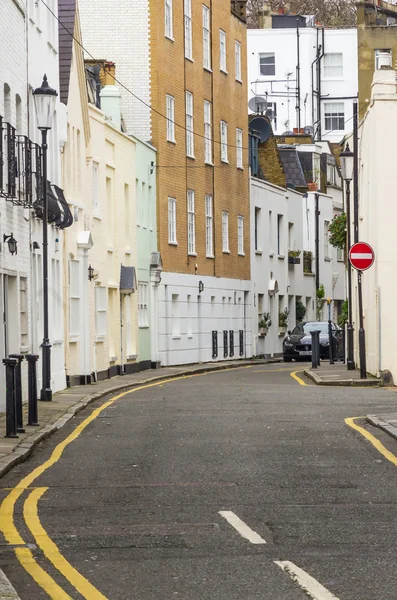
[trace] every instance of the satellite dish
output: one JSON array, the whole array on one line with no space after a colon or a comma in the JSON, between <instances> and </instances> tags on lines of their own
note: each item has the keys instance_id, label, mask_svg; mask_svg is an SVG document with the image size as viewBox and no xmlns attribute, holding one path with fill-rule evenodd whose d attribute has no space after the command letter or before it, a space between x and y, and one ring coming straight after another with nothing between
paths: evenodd
<instances>
[{"instance_id":1,"label":"satellite dish","mask_svg":"<svg viewBox=\"0 0 397 600\"><path fill-rule=\"evenodd\" d=\"M260 116L255 118L250 121L249 126L250 130L253 130L259 133L260 137L260 143L266 142L269 138L272 132L272 129L270 124L266 118Z\"/></svg>"},{"instance_id":2,"label":"satellite dish","mask_svg":"<svg viewBox=\"0 0 397 600\"><path fill-rule=\"evenodd\" d=\"M304 134L307 135L314 135L314 127L312 126L306 126L304 129Z\"/></svg>"},{"instance_id":3,"label":"satellite dish","mask_svg":"<svg viewBox=\"0 0 397 600\"><path fill-rule=\"evenodd\" d=\"M268 103L267 99L265 97L259 96L254 96L254 97L250 99L248 105L250 110L255 113L258 114L262 114L266 111Z\"/></svg>"}]
</instances>

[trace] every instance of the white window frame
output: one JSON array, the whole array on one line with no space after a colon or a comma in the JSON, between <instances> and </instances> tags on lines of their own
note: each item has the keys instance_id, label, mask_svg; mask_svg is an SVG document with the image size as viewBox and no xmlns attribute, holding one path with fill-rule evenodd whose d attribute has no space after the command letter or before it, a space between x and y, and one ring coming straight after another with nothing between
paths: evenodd
<instances>
[{"instance_id":1,"label":"white window frame","mask_svg":"<svg viewBox=\"0 0 397 600\"><path fill-rule=\"evenodd\" d=\"M238 128L236 130L236 165L238 169L243 169L243 130Z\"/></svg>"},{"instance_id":2,"label":"white window frame","mask_svg":"<svg viewBox=\"0 0 397 600\"><path fill-rule=\"evenodd\" d=\"M225 121L221 120L220 122L220 126L221 148L221 161L228 164L228 125Z\"/></svg>"},{"instance_id":3,"label":"white window frame","mask_svg":"<svg viewBox=\"0 0 397 600\"><path fill-rule=\"evenodd\" d=\"M69 336L71 340L78 341L80 338L80 303L81 299L80 294L80 261L76 260L69 260Z\"/></svg>"},{"instance_id":4,"label":"white window frame","mask_svg":"<svg viewBox=\"0 0 397 600\"><path fill-rule=\"evenodd\" d=\"M210 18L210 8L205 5L202 6L203 26L203 65L204 69L211 71L211 41Z\"/></svg>"},{"instance_id":5,"label":"white window frame","mask_svg":"<svg viewBox=\"0 0 397 600\"><path fill-rule=\"evenodd\" d=\"M262 52L260 53L259 54L259 73L260 77L274 77L276 73L276 64L275 53L273 52ZM263 66L261 63L262 59L268 59L273 57L275 61L266 63ZM265 66L269 67L268 71L273 71L275 72L263 73L262 72L262 66L265 67ZM271 67L275 67L272 70Z\"/></svg>"},{"instance_id":6,"label":"white window frame","mask_svg":"<svg viewBox=\"0 0 397 600\"><path fill-rule=\"evenodd\" d=\"M331 53L325 53L324 57L324 61L323 74L325 79L343 79L343 53L337 52L333 52Z\"/></svg>"},{"instance_id":7,"label":"white window frame","mask_svg":"<svg viewBox=\"0 0 397 600\"><path fill-rule=\"evenodd\" d=\"M324 229L324 259L330 259L330 249L329 234L329 230L330 222L328 221L324 221L323 225Z\"/></svg>"},{"instance_id":8,"label":"white window frame","mask_svg":"<svg viewBox=\"0 0 397 600\"><path fill-rule=\"evenodd\" d=\"M223 253L230 253L229 246L229 213L223 210L222 215L222 249Z\"/></svg>"},{"instance_id":9,"label":"white window frame","mask_svg":"<svg viewBox=\"0 0 397 600\"><path fill-rule=\"evenodd\" d=\"M242 82L242 59L241 61L242 53L242 46L240 42L236 41L235 42L235 77L236 81L241 82Z\"/></svg>"},{"instance_id":10,"label":"white window frame","mask_svg":"<svg viewBox=\"0 0 397 600\"><path fill-rule=\"evenodd\" d=\"M176 224L176 199L172 197L168 197L168 243L171 245L177 245Z\"/></svg>"},{"instance_id":11,"label":"white window frame","mask_svg":"<svg viewBox=\"0 0 397 600\"><path fill-rule=\"evenodd\" d=\"M214 258L213 237L213 199L212 195L205 195L205 203L206 225L206 258Z\"/></svg>"},{"instance_id":12,"label":"white window frame","mask_svg":"<svg viewBox=\"0 0 397 600\"><path fill-rule=\"evenodd\" d=\"M240 215L237 218L238 240L238 253L241 257L245 255L244 250L244 217Z\"/></svg>"},{"instance_id":13,"label":"white window frame","mask_svg":"<svg viewBox=\"0 0 397 600\"><path fill-rule=\"evenodd\" d=\"M188 241L188 254L196 257L196 253L195 244L196 243L195 236L195 192L192 190L187 190L187 207Z\"/></svg>"},{"instance_id":14,"label":"white window frame","mask_svg":"<svg viewBox=\"0 0 397 600\"><path fill-rule=\"evenodd\" d=\"M173 0L165 0L165 37L166 37L173 41Z\"/></svg>"},{"instance_id":15,"label":"white window frame","mask_svg":"<svg viewBox=\"0 0 397 600\"><path fill-rule=\"evenodd\" d=\"M223 73L227 74L227 41L226 32L221 29L220 30L220 71L225 72Z\"/></svg>"},{"instance_id":16,"label":"white window frame","mask_svg":"<svg viewBox=\"0 0 397 600\"><path fill-rule=\"evenodd\" d=\"M193 61L193 56L192 52L193 48L192 19L192 0L184 0L184 22L185 30L184 28L185 34L185 58Z\"/></svg>"},{"instance_id":17,"label":"white window frame","mask_svg":"<svg viewBox=\"0 0 397 600\"><path fill-rule=\"evenodd\" d=\"M324 130L328 132L329 131L344 131L345 127L345 106L343 102L324 102ZM343 119L343 128L340 127L341 123L341 119Z\"/></svg>"},{"instance_id":18,"label":"white window frame","mask_svg":"<svg viewBox=\"0 0 397 600\"><path fill-rule=\"evenodd\" d=\"M27 348L29 345L29 326L28 303L28 278L22 275L19 280L19 291L20 305L19 309L20 315L20 348ZM54 287L58 292L58 287Z\"/></svg>"},{"instance_id":19,"label":"white window frame","mask_svg":"<svg viewBox=\"0 0 397 600\"><path fill-rule=\"evenodd\" d=\"M379 68L379 55L384 53L391 54L392 52L390 48L388 48L383 49L375 49L375 70L378 70Z\"/></svg>"},{"instance_id":20,"label":"white window frame","mask_svg":"<svg viewBox=\"0 0 397 600\"><path fill-rule=\"evenodd\" d=\"M94 214L98 214L100 211L99 187L99 164L93 160L92 167L92 173L93 195L93 210Z\"/></svg>"},{"instance_id":21,"label":"white window frame","mask_svg":"<svg viewBox=\"0 0 397 600\"><path fill-rule=\"evenodd\" d=\"M186 111L186 155L191 158L195 159L194 150L194 101L193 94L187 90L185 95L186 101L185 100Z\"/></svg>"},{"instance_id":22,"label":"white window frame","mask_svg":"<svg viewBox=\"0 0 397 600\"><path fill-rule=\"evenodd\" d=\"M166 105L167 127L167 141L172 143L176 143L175 134L175 99L172 95L166 94Z\"/></svg>"},{"instance_id":23,"label":"white window frame","mask_svg":"<svg viewBox=\"0 0 397 600\"><path fill-rule=\"evenodd\" d=\"M104 339L107 335L107 311L108 291L106 286L95 286L95 314L96 336L97 339ZM104 321L102 318L104 314Z\"/></svg>"},{"instance_id":24,"label":"white window frame","mask_svg":"<svg viewBox=\"0 0 397 600\"><path fill-rule=\"evenodd\" d=\"M205 163L211 165L213 164L212 147L212 107L210 101L204 100L204 141L205 159Z\"/></svg>"},{"instance_id":25,"label":"white window frame","mask_svg":"<svg viewBox=\"0 0 397 600\"><path fill-rule=\"evenodd\" d=\"M149 317L148 302L149 284L146 282L138 282L138 328L149 328Z\"/></svg>"}]
</instances>

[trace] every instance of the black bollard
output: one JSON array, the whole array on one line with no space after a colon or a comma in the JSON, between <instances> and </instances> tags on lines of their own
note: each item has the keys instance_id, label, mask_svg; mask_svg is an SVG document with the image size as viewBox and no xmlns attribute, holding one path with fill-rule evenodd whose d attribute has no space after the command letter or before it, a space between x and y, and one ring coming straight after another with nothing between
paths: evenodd
<instances>
[{"instance_id":1,"label":"black bollard","mask_svg":"<svg viewBox=\"0 0 397 600\"><path fill-rule=\"evenodd\" d=\"M329 347L329 364L332 365L334 364L333 340L332 327L332 323L330 319L328 322L328 327Z\"/></svg>"},{"instance_id":2,"label":"black bollard","mask_svg":"<svg viewBox=\"0 0 397 600\"><path fill-rule=\"evenodd\" d=\"M16 408L17 430L18 433L25 433L25 430L23 426L23 417L22 394L22 383L21 364L24 359L24 355L20 354L10 354L9 357L17 360L17 364L15 370L15 386Z\"/></svg>"},{"instance_id":3,"label":"black bollard","mask_svg":"<svg viewBox=\"0 0 397 600\"><path fill-rule=\"evenodd\" d=\"M6 438L18 438L17 431L16 406L15 387L15 371L17 363L17 359L8 358L2 360L6 368Z\"/></svg>"},{"instance_id":4,"label":"black bollard","mask_svg":"<svg viewBox=\"0 0 397 600\"><path fill-rule=\"evenodd\" d=\"M314 330L316 331L311 331L312 343L312 368L318 368L319 365L320 367L320 344L319 342L320 330Z\"/></svg>"},{"instance_id":5,"label":"black bollard","mask_svg":"<svg viewBox=\"0 0 397 600\"><path fill-rule=\"evenodd\" d=\"M36 369L39 356L34 354L25 356L28 363L28 426L39 426L38 420L37 397L37 373Z\"/></svg>"}]
</instances>

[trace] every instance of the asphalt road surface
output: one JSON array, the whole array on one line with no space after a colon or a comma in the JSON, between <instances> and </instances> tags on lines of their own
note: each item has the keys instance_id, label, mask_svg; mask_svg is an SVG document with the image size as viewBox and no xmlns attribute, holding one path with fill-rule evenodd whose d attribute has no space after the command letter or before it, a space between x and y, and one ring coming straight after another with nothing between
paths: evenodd
<instances>
[{"instance_id":1,"label":"asphalt road surface","mask_svg":"<svg viewBox=\"0 0 397 600\"><path fill-rule=\"evenodd\" d=\"M397 596L397 469L359 432L346 425L345 418L394 410L397 396L393 391L382 389L321 388L302 384L290 374L296 367L277 364L237 369L181 379L132 391L117 399L106 398L87 409L36 450L32 457L0 480L1 518L0 565L23 600L66 599L113 600L302 600L395 600ZM377 437L397 457L397 444L359 418L354 422Z\"/></svg>"}]
</instances>

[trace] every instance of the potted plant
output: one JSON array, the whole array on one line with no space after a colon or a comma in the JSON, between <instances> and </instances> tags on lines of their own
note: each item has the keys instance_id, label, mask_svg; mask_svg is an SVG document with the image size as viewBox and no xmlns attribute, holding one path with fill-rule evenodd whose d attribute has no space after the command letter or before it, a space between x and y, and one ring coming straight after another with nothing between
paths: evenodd
<instances>
[{"instance_id":1,"label":"potted plant","mask_svg":"<svg viewBox=\"0 0 397 600\"><path fill-rule=\"evenodd\" d=\"M316 192L318 190L318 186L317 182L311 182L307 183L308 192Z\"/></svg>"},{"instance_id":2,"label":"potted plant","mask_svg":"<svg viewBox=\"0 0 397 600\"><path fill-rule=\"evenodd\" d=\"M301 300L297 300L296 303L296 322L298 323L302 323L305 317L306 313L306 308L304 304L303 304Z\"/></svg>"},{"instance_id":3,"label":"potted plant","mask_svg":"<svg viewBox=\"0 0 397 600\"><path fill-rule=\"evenodd\" d=\"M285 311L279 312L279 335L285 335L287 328L289 315L289 311L287 307L283 310Z\"/></svg>"},{"instance_id":4,"label":"potted plant","mask_svg":"<svg viewBox=\"0 0 397 600\"><path fill-rule=\"evenodd\" d=\"M289 264L300 264L300 259L301 251L299 250L289 250L288 255L288 260Z\"/></svg>"},{"instance_id":5,"label":"potted plant","mask_svg":"<svg viewBox=\"0 0 397 600\"><path fill-rule=\"evenodd\" d=\"M271 316L269 312L263 314L263 318L260 321L258 325L259 329L259 336L264 337L268 332L269 326L270 328L272 323L271 320Z\"/></svg>"}]
</instances>

